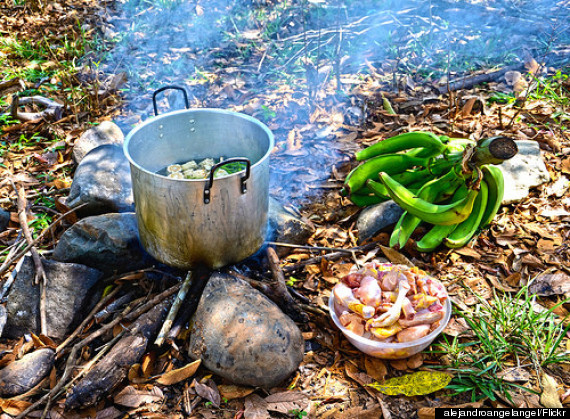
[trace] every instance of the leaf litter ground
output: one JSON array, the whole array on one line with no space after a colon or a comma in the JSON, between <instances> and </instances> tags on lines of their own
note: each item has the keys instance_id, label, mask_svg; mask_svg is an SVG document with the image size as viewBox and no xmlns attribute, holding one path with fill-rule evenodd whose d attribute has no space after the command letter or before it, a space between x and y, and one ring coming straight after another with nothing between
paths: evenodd
<instances>
[{"instance_id":1,"label":"leaf litter ground","mask_svg":"<svg viewBox=\"0 0 570 419\"><path fill-rule=\"evenodd\" d=\"M382 138L410 130L428 130L441 134L477 138L500 134L539 142L552 181L535 189L520 203L503 207L492 226L463 249L422 254L414 250L412 242L398 252L383 252L381 246L387 246L389 230L381 232L371 240L379 244L366 252L311 264L302 263L322 252L286 249L281 261L290 284L307 299L311 322L302 326L308 350L301 366L285 387L268 392L235 386L195 366L186 367L184 331L169 349L150 351L129 373L129 382L92 410L76 416L117 417L122 411L143 417L235 417L300 416L307 409L316 417L433 417L433 407L444 405L495 406L539 406L539 397L529 392L513 392L511 401L502 394L476 402L441 391L434 395L407 397L385 396L367 385L424 368L446 365L445 354L424 354L402 361L382 361L359 354L334 328L326 313L326 299L333 285L355 265L380 256L400 263L404 257L444 282L457 308L470 312L496 294L515 293L533 278L537 307L552 308L569 293L568 243L570 214L570 140L564 125L568 123L568 79L561 76L554 82L545 82L545 71L568 70L554 59L554 70L539 66L547 55L528 56L524 65L500 55L478 65L509 64L510 73L488 78L486 86L465 88L472 75L467 68L450 70L436 54L422 55L430 44L418 45L421 27L413 26L414 19L426 15L419 5L400 12L398 20L385 10L336 24L343 27L347 42L358 43L357 34L389 20L399 34L400 53L380 60L370 54L363 69L337 55L315 56L317 49L335 46L335 31L317 27L303 35L302 27L308 11L300 6L289 9L292 25L283 24L278 37L270 43L260 29L236 28L211 48L188 47L188 42L177 43L162 33L157 38L174 44L161 58L162 73L151 65L154 53L136 47L128 52L133 59L148 58L146 68L99 66L96 36L111 38L121 32L121 14L114 14L112 3L78 2L18 5L2 1L2 38L18 41L1 45L3 81L19 77L27 95L38 94L61 101L67 109L59 121L3 119L1 204L13 215L9 229L0 235L3 262L20 239L15 194L7 178L11 177L26 189L29 223L35 234L51 226L36 246L48 254L74 217L50 224L67 209L61 202L73 178L72 145L91 124L110 118L128 129L150 113L148 92L166 83L179 83L186 70L174 64L187 56L201 67L182 83L191 91L192 106L228 108L250 114L266 122L277 137L271 165L273 178L270 195L300 209L301 217L316 228L306 245L349 249L359 244L355 223L359 211L338 193L345 175L355 165L354 152ZM562 403L570 403L568 363L549 364L542 375L521 360L511 359L512 368L503 371L507 379L518 382ZM35 347L55 345L44 338L30 341L3 342L3 365ZM3 400L1 407L6 414L16 415L39 397L32 394L18 400ZM445 332L450 338L464 332L469 340L469 325L456 315ZM2 85L2 113L10 112L13 88ZM439 91L463 73L463 88L440 96ZM207 16L215 11L200 3L189 5L196 16ZM54 387L64 368L58 363L46 385ZM127 33L139 42L150 36L142 30ZM554 309L560 319L566 319L568 304ZM145 280L145 273L135 273L122 281ZM301 57L309 58L291 70L286 65ZM50 417L62 416L57 404L50 410ZM278 52L288 44L298 46L282 55ZM510 18L520 23L525 17L511 12ZM147 15L160 12L158 7L144 10ZM495 74L482 69L475 76ZM503 37L505 42L517 42L514 37ZM87 361L93 356L87 351L82 358ZM40 111L29 104L26 112ZM562 347L569 350L567 338Z\"/></svg>"}]
</instances>

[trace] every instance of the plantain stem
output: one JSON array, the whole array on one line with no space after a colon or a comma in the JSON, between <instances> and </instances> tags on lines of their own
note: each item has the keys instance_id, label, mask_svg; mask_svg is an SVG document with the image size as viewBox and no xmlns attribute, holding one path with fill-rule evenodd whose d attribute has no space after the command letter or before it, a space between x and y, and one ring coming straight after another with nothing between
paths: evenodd
<instances>
[{"instance_id":1,"label":"plantain stem","mask_svg":"<svg viewBox=\"0 0 570 419\"><path fill-rule=\"evenodd\" d=\"M475 147L470 162L477 166L481 166L487 164L499 164L517 154L518 148L514 140L510 138L500 136L502 137L493 137L481 140L478 143Z\"/></svg>"}]
</instances>

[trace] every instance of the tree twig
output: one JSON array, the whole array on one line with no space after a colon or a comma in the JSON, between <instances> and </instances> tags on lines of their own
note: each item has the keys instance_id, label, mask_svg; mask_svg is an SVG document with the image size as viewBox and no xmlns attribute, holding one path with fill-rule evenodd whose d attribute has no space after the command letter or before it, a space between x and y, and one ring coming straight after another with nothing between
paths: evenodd
<instances>
[{"instance_id":1,"label":"tree twig","mask_svg":"<svg viewBox=\"0 0 570 419\"><path fill-rule=\"evenodd\" d=\"M193 276L192 271L188 271L185 279L181 286L177 295L174 301L155 341L155 345L161 347L166 337L169 332L181 306L191 285L193 280Z\"/></svg>"},{"instance_id":2,"label":"tree twig","mask_svg":"<svg viewBox=\"0 0 570 419\"><path fill-rule=\"evenodd\" d=\"M48 278L46 274L39 254L33 243L34 240L27 223L26 204L26 199L24 187L19 187L12 179L10 181L17 195L17 207L19 223L26 241L30 247L31 254L36 270L36 274L34 278L34 284L40 286L40 300L39 304L40 318L40 330L42 334L47 335L46 295L47 285Z\"/></svg>"},{"instance_id":3,"label":"tree twig","mask_svg":"<svg viewBox=\"0 0 570 419\"><path fill-rule=\"evenodd\" d=\"M153 307L159 302L172 295L178 291L180 284L177 284L159 294L129 314L122 315L105 325L82 340L73 346L67 360L63 374L57 384L47 393L34 403L27 408L16 417L16 419L23 419L29 413L46 402L51 399L65 387L73 369L77 358L82 348L115 327L118 323L127 322L135 319ZM138 333L133 328L131 334Z\"/></svg>"},{"instance_id":4,"label":"tree twig","mask_svg":"<svg viewBox=\"0 0 570 419\"><path fill-rule=\"evenodd\" d=\"M43 239L47 233L67 216L88 204L84 203L70 210L56 218L53 222L40 233L36 239L35 239L25 247L20 250L12 256L7 257L4 262L0 268L0 276L10 267L10 265L22 257Z\"/></svg>"},{"instance_id":5,"label":"tree twig","mask_svg":"<svg viewBox=\"0 0 570 419\"><path fill-rule=\"evenodd\" d=\"M56 348L56 354L61 352L83 329L99 310L119 292L121 288L120 284L106 296L100 300L90 312L76 329Z\"/></svg>"},{"instance_id":6,"label":"tree twig","mask_svg":"<svg viewBox=\"0 0 570 419\"><path fill-rule=\"evenodd\" d=\"M291 272L302 268L307 265L316 264L320 263L323 260L335 260L347 255L347 253L353 254L354 252L358 252L367 251L373 249L378 246L378 242L373 242L367 244L346 249L342 249L342 251L338 251L324 255L313 257L292 265L288 265L283 267L282 268L284 272Z\"/></svg>"}]
</instances>

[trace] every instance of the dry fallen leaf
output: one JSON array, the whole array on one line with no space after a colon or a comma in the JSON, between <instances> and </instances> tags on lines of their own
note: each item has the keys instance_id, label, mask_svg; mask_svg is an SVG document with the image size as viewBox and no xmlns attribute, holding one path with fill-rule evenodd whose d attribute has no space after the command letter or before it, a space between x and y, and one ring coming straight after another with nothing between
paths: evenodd
<instances>
[{"instance_id":1,"label":"dry fallen leaf","mask_svg":"<svg viewBox=\"0 0 570 419\"><path fill-rule=\"evenodd\" d=\"M164 394L158 387L154 387L150 390L139 390L131 386L127 386L115 396L114 401L117 404L128 407L135 408L139 407L144 404L156 402L160 402L164 398Z\"/></svg>"},{"instance_id":2,"label":"dry fallen leaf","mask_svg":"<svg viewBox=\"0 0 570 419\"><path fill-rule=\"evenodd\" d=\"M529 292L540 296L563 295L570 293L570 276L561 271L549 271L542 272L530 285L529 288Z\"/></svg>"},{"instance_id":3,"label":"dry fallen leaf","mask_svg":"<svg viewBox=\"0 0 570 419\"><path fill-rule=\"evenodd\" d=\"M163 374L156 378L156 383L163 385L172 385L187 379L193 376L196 372L201 364L201 360L197 360L181 368L173 370Z\"/></svg>"},{"instance_id":4,"label":"dry fallen leaf","mask_svg":"<svg viewBox=\"0 0 570 419\"><path fill-rule=\"evenodd\" d=\"M297 391L288 391L286 392L274 393L265 398L265 402L267 403L267 410L280 412L285 414L293 410L304 411L309 407L309 399L307 395Z\"/></svg>"},{"instance_id":5,"label":"dry fallen leaf","mask_svg":"<svg viewBox=\"0 0 570 419\"><path fill-rule=\"evenodd\" d=\"M530 373L526 369L521 367L515 368L510 368L500 372L496 376L508 382L527 382L530 378Z\"/></svg>"},{"instance_id":6,"label":"dry fallen leaf","mask_svg":"<svg viewBox=\"0 0 570 419\"><path fill-rule=\"evenodd\" d=\"M415 266L409 259L402 254L395 250L391 248L380 245L380 248L388 260L392 263L405 265L411 267Z\"/></svg>"},{"instance_id":7,"label":"dry fallen leaf","mask_svg":"<svg viewBox=\"0 0 570 419\"><path fill-rule=\"evenodd\" d=\"M20 400L12 400L0 399L0 411L8 414L12 416L17 416L29 407L31 403L26 401Z\"/></svg>"},{"instance_id":8,"label":"dry fallen leaf","mask_svg":"<svg viewBox=\"0 0 570 419\"><path fill-rule=\"evenodd\" d=\"M557 389L557 383L555 379L549 375L543 372L541 379L541 382L543 390L540 397L540 402L544 407L549 408L563 408Z\"/></svg>"},{"instance_id":9,"label":"dry fallen leaf","mask_svg":"<svg viewBox=\"0 0 570 419\"><path fill-rule=\"evenodd\" d=\"M232 400L245 397L253 393L256 389L249 387L244 387L231 384L224 384L217 386L220 393L221 397L227 400Z\"/></svg>"},{"instance_id":10,"label":"dry fallen leaf","mask_svg":"<svg viewBox=\"0 0 570 419\"><path fill-rule=\"evenodd\" d=\"M365 368L368 375L376 381L381 382L385 380L387 373L387 368L385 363L380 359L369 356L365 356Z\"/></svg>"},{"instance_id":11,"label":"dry fallen leaf","mask_svg":"<svg viewBox=\"0 0 570 419\"><path fill-rule=\"evenodd\" d=\"M221 401L221 397L216 385L213 380L209 379L204 383L202 383L195 380L193 382L193 386L197 394L203 398L211 402L215 407L219 407Z\"/></svg>"},{"instance_id":12,"label":"dry fallen leaf","mask_svg":"<svg viewBox=\"0 0 570 419\"><path fill-rule=\"evenodd\" d=\"M97 412L95 419L116 419L122 416L123 414L121 411L112 406Z\"/></svg>"},{"instance_id":13,"label":"dry fallen leaf","mask_svg":"<svg viewBox=\"0 0 570 419\"><path fill-rule=\"evenodd\" d=\"M270 417L269 413L267 409L267 404L264 399L259 396L255 394L250 394L245 400L244 419L269 419Z\"/></svg>"}]
</instances>

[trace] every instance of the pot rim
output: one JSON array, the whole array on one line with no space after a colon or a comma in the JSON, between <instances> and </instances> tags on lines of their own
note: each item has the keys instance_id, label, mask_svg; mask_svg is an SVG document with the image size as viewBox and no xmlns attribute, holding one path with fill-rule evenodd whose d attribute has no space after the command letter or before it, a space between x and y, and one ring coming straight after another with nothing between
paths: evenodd
<instances>
[{"instance_id":1,"label":"pot rim","mask_svg":"<svg viewBox=\"0 0 570 419\"><path fill-rule=\"evenodd\" d=\"M260 127L267 135L269 142L267 151L258 161L251 165L251 169L263 163L271 154L275 145L274 139L274 135L267 125L256 118L246 114L229 110L217 108L188 108L161 114L157 116L153 116L141 123L130 131L125 138L123 145L123 151L129 162L139 170L148 174L158 176L163 179L170 181L197 182L204 182L209 179L173 179L149 170L145 168L133 160L129 151L129 147L130 141L134 135L151 124L159 123L161 119L165 119L179 114L190 113L215 113L236 116L252 123ZM242 171L222 176L216 179L222 179L237 175L243 172Z\"/></svg>"}]
</instances>

